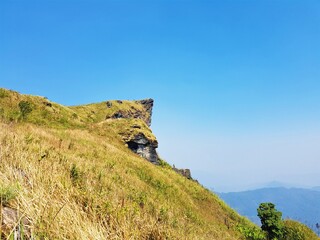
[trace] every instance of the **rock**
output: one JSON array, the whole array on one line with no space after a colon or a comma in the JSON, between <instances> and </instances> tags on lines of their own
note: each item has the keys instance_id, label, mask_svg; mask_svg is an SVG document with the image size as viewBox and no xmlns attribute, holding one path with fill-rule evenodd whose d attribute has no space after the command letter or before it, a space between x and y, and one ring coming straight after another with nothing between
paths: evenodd
<instances>
[{"instance_id":1,"label":"rock","mask_svg":"<svg viewBox=\"0 0 320 240\"><path fill-rule=\"evenodd\" d=\"M48 102L43 102L44 105L48 107L52 107L52 103Z\"/></svg>"},{"instance_id":2,"label":"rock","mask_svg":"<svg viewBox=\"0 0 320 240\"><path fill-rule=\"evenodd\" d=\"M152 112L154 101L154 100L150 98L148 99L147 99L136 101L137 102L141 104L142 104L146 111L149 115L146 119L145 121L148 126L150 127L151 125Z\"/></svg>"},{"instance_id":3,"label":"rock","mask_svg":"<svg viewBox=\"0 0 320 240\"><path fill-rule=\"evenodd\" d=\"M192 179L191 174L191 173L190 169L180 169L181 174L186 177L186 178L191 180Z\"/></svg>"},{"instance_id":4,"label":"rock","mask_svg":"<svg viewBox=\"0 0 320 240\"><path fill-rule=\"evenodd\" d=\"M108 108L111 108L112 106L112 102L108 101L107 100L106 104Z\"/></svg>"},{"instance_id":5,"label":"rock","mask_svg":"<svg viewBox=\"0 0 320 240\"><path fill-rule=\"evenodd\" d=\"M143 133L138 133L138 134L134 136L135 137L126 142L129 148L130 149L137 154L146 159L152 163L158 165L159 163L159 158L157 154L156 149L158 147L158 143L155 139L155 141L151 141L145 137Z\"/></svg>"},{"instance_id":6,"label":"rock","mask_svg":"<svg viewBox=\"0 0 320 240\"><path fill-rule=\"evenodd\" d=\"M159 164L159 158L157 154L156 149L158 146L158 142L154 139L147 138L139 129L146 128L146 126L138 124L132 124L129 129L126 129L126 132L119 132L123 139L123 140L132 151L137 154L154 164ZM111 115L107 115L105 119L141 119L146 123L149 128L151 124L152 111L154 100L152 99L143 99L145 100L136 101L134 102L142 105L144 109L141 109L141 107L131 106L130 109L123 110L119 110ZM110 102L106 102L108 108L109 107L112 106ZM116 103L121 103L123 102L117 99Z\"/></svg>"},{"instance_id":7,"label":"rock","mask_svg":"<svg viewBox=\"0 0 320 240\"><path fill-rule=\"evenodd\" d=\"M114 113L111 117L107 116L106 115L106 119L112 118L113 119L125 118L128 119L133 118L137 119L141 119L147 123L146 121L150 121L145 119L147 119L147 114L146 114L139 110L133 109L135 110L124 111L126 110L119 110L119 111Z\"/></svg>"},{"instance_id":8,"label":"rock","mask_svg":"<svg viewBox=\"0 0 320 240\"><path fill-rule=\"evenodd\" d=\"M18 211L12 208L8 207L1 207L0 205L1 211L1 220L2 218L1 226L2 234L3 234L8 237L9 237L10 233L14 234L13 235L13 239L31 239L31 237L30 220L26 217L25 217L20 213L19 215ZM23 237L22 235L23 232Z\"/></svg>"},{"instance_id":9,"label":"rock","mask_svg":"<svg viewBox=\"0 0 320 240\"><path fill-rule=\"evenodd\" d=\"M124 118L124 115L122 111L119 111L115 113L110 117L114 119Z\"/></svg>"},{"instance_id":10,"label":"rock","mask_svg":"<svg viewBox=\"0 0 320 240\"><path fill-rule=\"evenodd\" d=\"M143 106L144 110L140 111L142 110L137 109L133 106L128 110L120 110L115 113L111 116L110 115L106 116L106 119L115 119L124 118L128 119L132 118L139 119L143 120L147 125L149 128L151 125L152 110L154 101L153 99L145 99L143 100L135 101L135 102L140 104ZM112 103L109 101L107 101L106 104L108 108L112 108ZM121 104L123 102L120 100L116 100L116 102Z\"/></svg>"},{"instance_id":11,"label":"rock","mask_svg":"<svg viewBox=\"0 0 320 240\"><path fill-rule=\"evenodd\" d=\"M190 180L193 180L193 178L192 178L190 169L179 169L174 166L173 165L173 170L185 177Z\"/></svg>"}]
</instances>

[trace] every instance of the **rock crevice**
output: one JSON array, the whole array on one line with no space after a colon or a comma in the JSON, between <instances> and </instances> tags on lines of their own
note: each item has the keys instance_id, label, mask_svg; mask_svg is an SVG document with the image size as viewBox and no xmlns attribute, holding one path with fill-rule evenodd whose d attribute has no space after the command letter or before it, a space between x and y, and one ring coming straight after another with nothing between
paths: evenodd
<instances>
[{"instance_id":1,"label":"rock crevice","mask_svg":"<svg viewBox=\"0 0 320 240\"><path fill-rule=\"evenodd\" d=\"M127 142L128 148L140 156L146 159L152 163L158 165L159 163L159 158L156 149L158 147L158 143L155 139L155 141L151 141L147 138L145 137L143 133L139 133L132 138L128 141Z\"/></svg>"}]
</instances>

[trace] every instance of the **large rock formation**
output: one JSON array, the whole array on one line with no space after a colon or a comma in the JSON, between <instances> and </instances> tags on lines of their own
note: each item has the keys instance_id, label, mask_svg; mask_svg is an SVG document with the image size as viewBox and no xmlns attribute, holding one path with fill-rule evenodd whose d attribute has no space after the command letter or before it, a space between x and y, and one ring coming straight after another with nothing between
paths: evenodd
<instances>
[{"instance_id":1,"label":"large rock formation","mask_svg":"<svg viewBox=\"0 0 320 240\"><path fill-rule=\"evenodd\" d=\"M119 120L119 124L124 124L118 129L122 129L118 133L122 138L123 140L132 151L137 154L154 164L159 164L159 158L157 154L156 149L158 147L158 143L155 137L152 133L150 127L151 123L152 111L154 100L152 99L145 99L143 100L135 101L130 103L119 101L115 101L118 106L117 110L106 116L106 120L107 119ZM107 108L111 110L111 112L114 105L111 101L106 102ZM118 104L127 104L126 107L121 108ZM131 121L134 120L134 123Z\"/></svg>"},{"instance_id":2,"label":"large rock formation","mask_svg":"<svg viewBox=\"0 0 320 240\"><path fill-rule=\"evenodd\" d=\"M157 154L156 149L158 147L158 143L155 139L155 141L151 141L147 138L145 137L143 133L138 133L138 134L128 141L127 142L128 146L131 150L149 161L154 164L159 164L159 158Z\"/></svg>"},{"instance_id":3,"label":"large rock formation","mask_svg":"<svg viewBox=\"0 0 320 240\"><path fill-rule=\"evenodd\" d=\"M159 164L159 158L156 149L158 147L158 143L156 139L151 139L147 137L141 132L139 132L139 133L135 135L128 140L127 142L128 146L131 150L149 161L154 164ZM146 124L147 124L149 128L151 125L152 110L154 101L153 99L143 99L145 100L135 101L138 103L142 104L145 110L144 116L144 120ZM134 118L140 118L139 116L135 115L134 114ZM133 126L131 127L135 128L138 126Z\"/></svg>"},{"instance_id":4,"label":"large rock formation","mask_svg":"<svg viewBox=\"0 0 320 240\"><path fill-rule=\"evenodd\" d=\"M143 105L145 109L148 114L148 115L145 121L146 121L146 123L150 128L151 124L152 112L154 100L152 99L143 99L145 100L136 101L139 103Z\"/></svg>"}]
</instances>

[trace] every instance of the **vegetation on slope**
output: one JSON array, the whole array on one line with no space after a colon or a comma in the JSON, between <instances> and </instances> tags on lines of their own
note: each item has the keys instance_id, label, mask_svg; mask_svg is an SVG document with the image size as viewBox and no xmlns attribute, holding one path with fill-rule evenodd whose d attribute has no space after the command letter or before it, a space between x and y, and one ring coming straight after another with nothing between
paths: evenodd
<instances>
[{"instance_id":1,"label":"vegetation on slope","mask_svg":"<svg viewBox=\"0 0 320 240\"><path fill-rule=\"evenodd\" d=\"M284 240L319 240L319 237L309 228L305 225L293 220L285 220L284 223Z\"/></svg>"},{"instance_id":2,"label":"vegetation on slope","mask_svg":"<svg viewBox=\"0 0 320 240\"><path fill-rule=\"evenodd\" d=\"M119 133L125 133L132 124L139 124L139 130L155 139L151 132L142 119L106 119L107 115L112 117L113 110L105 107L105 103L94 104L76 107L66 107L49 101L45 98L23 95L0 88L0 175L1 213L6 209L14 209L18 215L17 222L10 228L1 227L0 235L6 239L18 225L36 239L220 239L245 239L249 231L259 231L257 227L225 205L218 197L195 182L187 179L173 171L166 163L157 167L130 151L119 136ZM120 107L115 100L112 105L120 108L144 111L137 102L124 102ZM28 102L31 109L22 116L21 101Z\"/></svg>"},{"instance_id":3,"label":"vegetation on slope","mask_svg":"<svg viewBox=\"0 0 320 240\"><path fill-rule=\"evenodd\" d=\"M264 240L262 239L275 240L315 240L319 239L317 235L309 228L305 225L296 221L288 219L284 221L282 219L282 213L276 209L274 204L270 202L260 203L258 210L257 208L258 215L261 221L261 228L264 232L264 236L260 235L262 236L256 235L263 238L254 238L259 239Z\"/></svg>"}]
</instances>

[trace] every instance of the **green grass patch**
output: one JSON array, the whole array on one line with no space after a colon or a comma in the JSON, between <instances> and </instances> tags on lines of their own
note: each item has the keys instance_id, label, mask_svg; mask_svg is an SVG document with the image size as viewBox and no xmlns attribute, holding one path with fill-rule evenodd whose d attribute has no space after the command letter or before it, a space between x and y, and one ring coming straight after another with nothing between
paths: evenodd
<instances>
[{"instance_id":1,"label":"green grass patch","mask_svg":"<svg viewBox=\"0 0 320 240\"><path fill-rule=\"evenodd\" d=\"M9 95L5 89L0 88L0 98L4 98L9 96Z\"/></svg>"},{"instance_id":2,"label":"green grass patch","mask_svg":"<svg viewBox=\"0 0 320 240\"><path fill-rule=\"evenodd\" d=\"M16 198L18 194L18 189L16 185L10 185L6 186L0 185L0 201L1 205L6 205L12 200Z\"/></svg>"}]
</instances>

